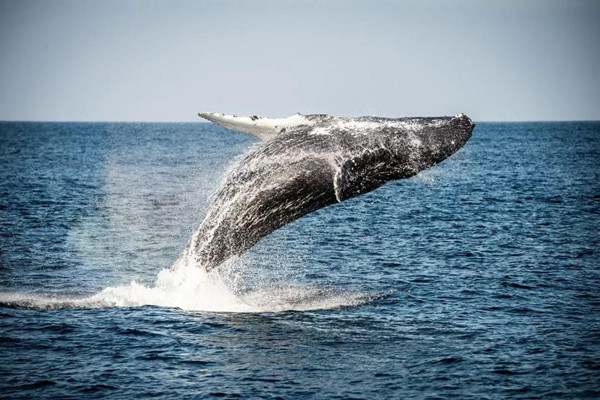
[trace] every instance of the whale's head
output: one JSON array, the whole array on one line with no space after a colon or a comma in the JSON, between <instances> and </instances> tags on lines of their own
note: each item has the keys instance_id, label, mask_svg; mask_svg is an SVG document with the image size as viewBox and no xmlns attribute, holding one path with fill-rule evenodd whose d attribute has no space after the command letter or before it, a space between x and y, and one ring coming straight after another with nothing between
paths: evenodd
<instances>
[{"instance_id":1,"label":"whale's head","mask_svg":"<svg viewBox=\"0 0 600 400\"><path fill-rule=\"evenodd\" d=\"M380 157L376 157L369 161L379 164L384 172L387 168L389 175L398 175L396 179L411 176L444 160L456 152L465 145L470 138L474 127L472 120L463 113L453 117L421 118L406 118L394 120L380 121L378 126L369 133L372 141L366 146L367 152L372 151L379 153ZM369 168L369 163L364 163L365 167Z\"/></svg>"},{"instance_id":2,"label":"whale's head","mask_svg":"<svg viewBox=\"0 0 600 400\"><path fill-rule=\"evenodd\" d=\"M459 150L470 138L475 124L464 113L453 117L429 118L384 119L375 121L372 129L362 131L356 137L360 145L350 140L352 150L341 164L334 179L335 194L338 201L368 192L388 181L410 177L444 160Z\"/></svg>"}]
</instances>

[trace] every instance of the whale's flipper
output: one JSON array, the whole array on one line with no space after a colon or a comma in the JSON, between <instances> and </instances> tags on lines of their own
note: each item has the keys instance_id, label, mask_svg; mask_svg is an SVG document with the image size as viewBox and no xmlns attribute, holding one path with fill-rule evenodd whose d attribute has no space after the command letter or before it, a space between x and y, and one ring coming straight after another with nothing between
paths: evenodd
<instances>
[{"instance_id":1,"label":"whale's flipper","mask_svg":"<svg viewBox=\"0 0 600 400\"><path fill-rule=\"evenodd\" d=\"M301 114L296 114L286 118L268 118L256 116L240 116L209 112L202 112L197 115L205 119L230 129L239 131L253 135L264 141L271 139L287 129L305 125L312 125L311 121Z\"/></svg>"}]
</instances>

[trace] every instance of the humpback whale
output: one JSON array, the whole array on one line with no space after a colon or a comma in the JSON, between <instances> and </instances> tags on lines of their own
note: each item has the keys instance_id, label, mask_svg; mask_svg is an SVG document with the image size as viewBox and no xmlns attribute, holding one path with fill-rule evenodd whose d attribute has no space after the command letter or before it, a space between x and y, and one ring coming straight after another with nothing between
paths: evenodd
<instances>
[{"instance_id":1,"label":"humpback whale","mask_svg":"<svg viewBox=\"0 0 600 400\"><path fill-rule=\"evenodd\" d=\"M452 117L402 118L364 117L351 118L317 114L307 115L297 114L287 118L272 119L255 116L243 117L218 113L198 113L203 118L225 127L254 135L262 141L243 157L229 173L214 197L203 221L188 245L187 251L205 270L211 270L231 257L242 254L271 232L313 211L374 190L388 181L410 177L442 161L460 149L470 138L474 125L469 117L463 114Z\"/></svg>"}]
</instances>

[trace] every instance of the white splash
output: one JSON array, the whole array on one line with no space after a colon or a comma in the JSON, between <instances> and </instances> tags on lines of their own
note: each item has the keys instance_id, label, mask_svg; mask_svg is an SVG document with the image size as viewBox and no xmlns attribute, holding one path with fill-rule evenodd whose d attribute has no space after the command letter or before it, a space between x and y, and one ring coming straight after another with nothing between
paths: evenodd
<instances>
[{"instance_id":1,"label":"white splash","mask_svg":"<svg viewBox=\"0 0 600 400\"><path fill-rule=\"evenodd\" d=\"M378 298L380 294L335 289L309 285L288 284L255 289L249 292L239 293L231 285L223 274L223 269L217 269L210 272L190 262L188 258L181 258L173 267L162 270L158 275L154 285L149 286L133 281L126 285L109 287L91 296L46 295L18 292L0 292L0 304L14 307L40 309L127 307L154 306L182 309L188 311L246 313L268 312L278 312L294 310L301 311L336 308L363 304Z\"/></svg>"}]
</instances>

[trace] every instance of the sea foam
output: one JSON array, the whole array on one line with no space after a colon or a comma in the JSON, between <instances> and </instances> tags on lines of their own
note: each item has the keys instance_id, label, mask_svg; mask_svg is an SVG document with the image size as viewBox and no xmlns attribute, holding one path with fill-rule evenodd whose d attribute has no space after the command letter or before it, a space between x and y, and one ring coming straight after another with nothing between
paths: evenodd
<instances>
[{"instance_id":1,"label":"sea foam","mask_svg":"<svg viewBox=\"0 0 600 400\"><path fill-rule=\"evenodd\" d=\"M154 306L183 309L187 311L247 313L318 310L360 305L381 297L381 294L326 287L322 286L289 282L255 288L251 290L238 291L232 283L231 277L227 276L229 270L227 266L208 272L187 258L181 258L171 267L160 271L153 285L146 285L133 281L126 285L107 287L95 294L86 296L54 295L20 292L0 292L0 305L21 308L46 309L67 308L94 308Z\"/></svg>"}]
</instances>

